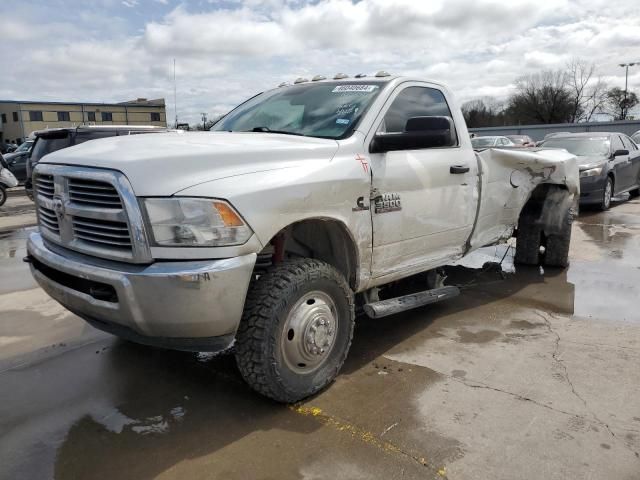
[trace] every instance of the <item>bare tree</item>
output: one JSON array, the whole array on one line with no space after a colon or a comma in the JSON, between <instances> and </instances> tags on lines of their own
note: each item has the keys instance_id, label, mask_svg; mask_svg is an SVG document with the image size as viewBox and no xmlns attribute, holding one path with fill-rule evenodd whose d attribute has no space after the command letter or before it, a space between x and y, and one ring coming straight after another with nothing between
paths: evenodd
<instances>
[{"instance_id":1,"label":"bare tree","mask_svg":"<svg viewBox=\"0 0 640 480\"><path fill-rule=\"evenodd\" d=\"M608 84L599 77L594 81L592 83L585 98L583 109L583 120L587 122L591 122L593 115L600 113L604 113L608 98Z\"/></svg>"},{"instance_id":2,"label":"bare tree","mask_svg":"<svg viewBox=\"0 0 640 480\"><path fill-rule=\"evenodd\" d=\"M484 97L484 98L472 100L464 103L461 108L466 122L469 128L482 127L497 126L505 124L504 106L491 97Z\"/></svg>"},{"instance_id":3,"label":"bare tree","mask_svg":"<svg viewBox=\"0 0 640 480\"><path fill-rule=\"evenodd\" d=\"M570 121L577 122L584 119L589 96L589 84L594 73L595 69L595 64L590 64L579 58L573 58L567 65L567 87L571 94L572 109Z\"/></svg>"},{"instance_id":4,"label":"bare tree","mask_svg":"<svg viewBox=\"0 0 640 480\"><path fill-rule=\"evenodd\" d=\"M534 123L543 124L568 122L572 119L573 109L572 93L568 85L568 73L563 70L549 70L534 74L522 76L516 80L516 91L509 100L508 114L518 123Z\"/></svg>"}]
</instances>

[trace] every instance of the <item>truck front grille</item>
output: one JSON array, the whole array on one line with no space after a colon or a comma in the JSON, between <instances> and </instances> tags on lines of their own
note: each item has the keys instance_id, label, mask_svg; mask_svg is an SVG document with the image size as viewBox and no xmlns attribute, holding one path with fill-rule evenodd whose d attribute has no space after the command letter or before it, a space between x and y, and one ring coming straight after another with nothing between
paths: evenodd
<instances>
[{"instance_id":1,"label":"truck front grille","mask_svg":"<svg viewBox=\"0 0 640 480\"><path fill-rule=\"evenodd\" d=\"M151 261L150 251L146 239L142 217L137 201L125 176L118 172L97 169L41 164L35 168L34 176L38 221L42 236L47 240L66 248L97 257L134 263L147 263Z\"/></svg>"}]
</instances>

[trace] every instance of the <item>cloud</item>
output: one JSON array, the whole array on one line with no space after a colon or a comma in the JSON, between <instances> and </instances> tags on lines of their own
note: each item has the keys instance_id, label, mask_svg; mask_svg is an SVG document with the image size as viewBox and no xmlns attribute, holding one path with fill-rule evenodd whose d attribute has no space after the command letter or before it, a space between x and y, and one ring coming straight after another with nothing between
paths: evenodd
<instances>
[{"instance_id":1,"label":"cloud","mask_svg":"<svg viewBox=\"0 0 640 480\"><path fill-rule=\"evenodd\" d=\"M597 72L613 85L624 85L624 71L616 64L635 60L640 47L640 12L625 0L552 0L545 2L530 0L446 0L419 2L412 0L322 0L310 2L299 0L233 0L200 2L197 7L186 2L177 7L164 7L168 0L101 0L90 7L74 7L74 24L69 24L69 12L59 11L42 0L27 5L17 0L5 0L0 8L0 30L3 34L0 51L4 58L20 58L3 75L0 98L117 101L138 97L164 97L172 105L173 57L177 62L178 103L181 119L196 122L200 112L221 113L251 95L297 77L318 74L374 72L381 69L396 73L425 77L448 84L461 100L489 95L501 98L511 93L516 77L546 68L560 68L570 59L578 56L596 64ZM629 87L640 91L640 71L630 71Z\"/></svg>"}]
</instances>

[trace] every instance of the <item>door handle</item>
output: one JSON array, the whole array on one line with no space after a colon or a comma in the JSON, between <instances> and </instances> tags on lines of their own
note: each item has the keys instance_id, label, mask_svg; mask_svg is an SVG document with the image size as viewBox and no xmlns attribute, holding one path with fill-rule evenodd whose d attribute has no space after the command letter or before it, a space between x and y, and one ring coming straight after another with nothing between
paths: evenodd
<instances>
[{"instance_id":1,"label":"door handle","mask_svg":"<svg viewBox=\"0 0 640 480\"><path fill-rule=\"evenodd\" d=\"M460 165L454 165L450 167L450 173L453 174L461 174L469 172L470 168L466 166Z\"/></svg>"}]
</instances>

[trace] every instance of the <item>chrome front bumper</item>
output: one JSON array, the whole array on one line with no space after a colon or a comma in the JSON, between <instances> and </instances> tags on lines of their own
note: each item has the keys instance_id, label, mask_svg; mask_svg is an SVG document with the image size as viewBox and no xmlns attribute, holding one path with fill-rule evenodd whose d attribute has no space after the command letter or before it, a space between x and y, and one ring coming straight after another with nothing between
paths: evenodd
<instances>
[{"instance_id":1,"label":"chrome front bumper","mask_svg":"<svg viewBox=\"0 0 640 480\"><path fill-rule=\"evenodd\" d=\"M184 349L204 349L208 338L221 337L218 344L231 343L241 318L245 299L256 258L255 254L220 260L157 262L150 265L132 265L89 257L45 243L39 233L32 233L28 240L27 247L32 274L43 289L52 297L68 309L99 328L139 342Z\"/></svg>"}]
</instances>

